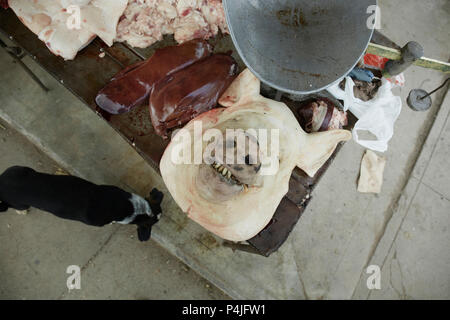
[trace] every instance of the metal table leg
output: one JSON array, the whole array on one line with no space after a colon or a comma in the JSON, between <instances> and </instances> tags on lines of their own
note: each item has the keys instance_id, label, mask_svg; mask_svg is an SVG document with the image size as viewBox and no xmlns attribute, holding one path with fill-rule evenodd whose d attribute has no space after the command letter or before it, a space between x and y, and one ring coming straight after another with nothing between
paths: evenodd
<instances>
[{"instance_id":1,"label":"metal table leg","mask_svg":"<svg viewBox=\"0 0 450 320\"><path fill-rule=\"evenodd\" d=\"M5 49L5 50L10 56L14 58L14 59L27 73L45 92L48 92L49 90L40 80L28 67L26 64L24 64L22 60L26 55L20 47L11 47L7 46L0 38L0 46Z\"/></svg>"}]
</instances>

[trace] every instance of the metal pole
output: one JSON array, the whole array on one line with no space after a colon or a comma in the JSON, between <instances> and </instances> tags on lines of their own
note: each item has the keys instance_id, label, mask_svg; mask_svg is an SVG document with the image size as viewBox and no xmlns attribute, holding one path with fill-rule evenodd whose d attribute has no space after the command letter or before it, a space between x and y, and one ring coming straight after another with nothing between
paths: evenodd
<instances>
[{"instance_id":1,"label":"metal pole","mask_svg":"<svg viewBox=\"0 0 450 320\"><path fill-rule=\"evenodd\" d=\"M17 47L8 47L0 38L0 46L5 49L5 50L15 61L19 63L19 64L32 79L46 92L50 91L49 90L40 80L29 68L21 59L25 56L20 53L22 53L22 49Z\"/></svg>"}]
</instances>

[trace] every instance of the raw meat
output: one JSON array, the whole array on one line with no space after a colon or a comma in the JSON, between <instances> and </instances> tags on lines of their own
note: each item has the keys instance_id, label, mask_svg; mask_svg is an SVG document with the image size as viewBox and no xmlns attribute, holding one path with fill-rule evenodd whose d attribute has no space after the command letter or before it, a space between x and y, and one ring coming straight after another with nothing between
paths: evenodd
<instances>
[{"instance_id":1,"label":"raw meat","mask_svg":"<svg viewBox=\"0 0 450 320\"><path fill-rule=\"evenodd\" d=\"M175 72L192 64L199 60L208 56L212 53L212 48L206 41L200 40L194 40L178 46L173 46L167 47L157 50L153 56L147 60L128 67L115 76L97 95L96 100L99 107L112 114L117 114L127 112L140 105L147 100L151 90L156 82L171 73Z\"/></svg>"},{"instance_id":2,"label":"raw meat","mask_svg":"<svg viewBox=\"0 0 450 320\"><path fill-rule=\"evenodd\" d=\"M155 129L156 133L163 137L167 137L168 130L182 126L201 113L208 111L215 107L219 98L232 82L237 74L238 65L231 56L223 54L216 54L191 65L190 66L168 76L157 83L154 87L150 96L150 111L152 123Z\"/></svg>"},{"instance_id":3,"label":"raw meat","mask_svg":"<svg viewBox=\"0 0 450 320\"><path fill-rule=\"evenodd\" d=\"M28 0L9 0L9 5L23 23L45 43L51 52L68 60L74 59L78 51L83 48L98 35L106 43L111 46L116 35L116 29L118 21L128 4L128 0L36 0L32 1ZM69 12L68 8L73 5L77 6L80 10L80 29L69 29L67 22L74 16L75 12Z\"/></svg>"},{"instance_id":4,"label":"raw meat","mask_svg":"<svg viewBox=\"0 0 450 320\"><path fill-rule=\"evenodd\" d=\"M303 128L307 133L327 131L330 130L341 129L348 124L347 113L342 111L338 110L330 100L325 98L321 98L306 102L304 106L298 110L299 121Z\"/></svg>"},{"instance_id":5,"label":"raw meat","mask_svg":"<svg viewBox=\"0 0 450 320\"><path fill-rule=\"evenodd\" d=\"M117 41L125 41L133 47L145 48L162 39L165 34L174 34L175 40L180 43L194 39L207 39L217 34L219 29L224 33L229 33L221 0L130 0L129 4L122 17L117 29Z\"/></svg>"}]
</instances>

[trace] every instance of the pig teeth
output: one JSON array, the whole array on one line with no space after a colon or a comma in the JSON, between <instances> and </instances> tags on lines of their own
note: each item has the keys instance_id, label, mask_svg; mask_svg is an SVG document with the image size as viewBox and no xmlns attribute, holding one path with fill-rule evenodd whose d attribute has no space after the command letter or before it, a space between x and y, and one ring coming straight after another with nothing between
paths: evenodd
<instances>
[{"instance_id":1,"label":"pig teeth","mask_svg":"<svg viewBox=\"0 0 450 320\"><path fill-rule=\"evenodd\" d=\"M243 185L240 183L234 178L230 170L226 168L218 163L214 162L212 165L212 167L224 177L230 180L234 181L239 185Z\"/></svg>"}]
</instances>

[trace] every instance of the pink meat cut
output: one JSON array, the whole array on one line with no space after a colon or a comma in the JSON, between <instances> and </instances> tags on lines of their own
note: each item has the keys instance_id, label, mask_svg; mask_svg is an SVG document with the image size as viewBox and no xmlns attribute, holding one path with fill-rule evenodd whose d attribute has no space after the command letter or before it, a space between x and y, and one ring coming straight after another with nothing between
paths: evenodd
<instances>
[{"instance_id":1,"label":"pink meat cut","mask_svg":"<svg viewBox=\"0 0 450 320\"><path fill-rule=\"evenodd\" d=\"M175 41L182 43L194 39L207 39L216 35L220 29L224 33L229 33L221 0L130 0L127 8L117 27L117 41L125 42L134 47L145 48L162 39L165 34L174 34Z\"/></svg>"},{"instance_id":2,"label":"pink meat cut","mask_svg":"<svg viewBox=\"0 0 450 320\"><path fill-rule=\"evenodd\" d=\"M23 23L45 43L51 52L68 60L74 59L78 51L85 47L91 41L98 36L111 47L116 36L116 30L118 22L128 4L128 0L32 0L9 0L9 5ZM73 14L66 10L71 6L77 6L80 10L80 29L69 29L67 22Z\"/></svg>"}]
</instances>

